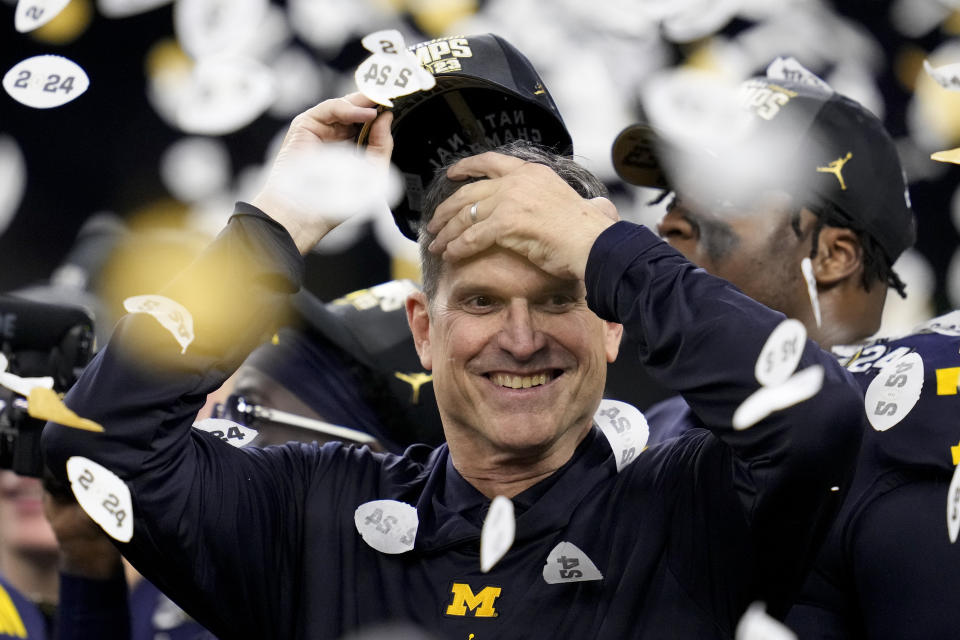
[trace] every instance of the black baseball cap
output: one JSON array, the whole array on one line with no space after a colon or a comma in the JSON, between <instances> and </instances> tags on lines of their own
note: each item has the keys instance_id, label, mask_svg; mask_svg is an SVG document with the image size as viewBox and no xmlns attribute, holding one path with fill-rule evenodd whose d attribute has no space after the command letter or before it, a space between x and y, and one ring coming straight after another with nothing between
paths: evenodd
<instances>
[{"instance_id":1,"label":"black baseball cap","mask_svg":"<svg viewBox=\"0 0 960 640\"><path fill-rule=\"evenodd\" d=\"M572 141L555 103L529 60L506 40L494 34L445 37L409 46L423 66L435 76L437 82L433 89L394 99L392 133L394 140L393 162L403 174L405 192L402 201L391 210L397 225L405 236L416 241L421 212L421 203L424 192L439 168L455 157L484 151L516 139L525 139L551 149L559 154L572 155ZM358 141L363 144L367 135L365 130Z\"/></svg>"},{"instance_id":2,"label":"black baseball cap","mask_svg":"<svg viewBox=\"0 0 960 640\"><path fill-rule=\"evenodd\" d=\"M667 139L647 121L631 125L619 134L613 145L613 163L619 176L630 184L683 191L688 187L695 189L705 170L720 177L719 184L730 177L744 177L738 166L750 155L762 169L749 175L749 189L778 188L800 199L816 196L836 206L852 226L869 234L879 243L891 265L916 239L915 223L904 174L894 142L879 120L862 105L824 86L796 80L758 77L745 81L740 88L740 98L750 117L744 135L725 151L692 148ZM683 157L697 157L693 176Z\"/></svg>"}]
</instances>

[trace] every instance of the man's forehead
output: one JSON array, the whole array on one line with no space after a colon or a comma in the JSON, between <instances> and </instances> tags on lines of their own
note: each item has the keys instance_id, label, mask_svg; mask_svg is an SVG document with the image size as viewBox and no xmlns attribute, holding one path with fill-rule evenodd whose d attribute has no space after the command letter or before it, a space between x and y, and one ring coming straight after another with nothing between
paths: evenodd
<instances>
[{"instance_id":1,"label":"man's forehead","mask_svg":"<svg viewBox=\"0 0 960 640\"><path fill-rule=\"evenodd\" d=\"M496 248L469 259L451 263L444 262L439 278L440 288L450 293L466 291L492 293L514 291L523 291L529 293L550 293L583 294L586 290L582 280L562 279L547 273L522 256L512 251Z\"/></svg>"}]
</instances>

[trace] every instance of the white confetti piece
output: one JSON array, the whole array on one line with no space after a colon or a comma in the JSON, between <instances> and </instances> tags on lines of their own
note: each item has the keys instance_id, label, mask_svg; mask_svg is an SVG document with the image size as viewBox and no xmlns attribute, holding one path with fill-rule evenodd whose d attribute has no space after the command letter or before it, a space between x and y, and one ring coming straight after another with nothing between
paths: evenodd
<instances>
[{"instance_id":1,"label":"white confetti piece","mask_svg":"<svg viewBox=\"0 0 960 640\"><path fill-rule=\"evenodd\" d=\"M186 53L195 59L199 59L219 53L237 53L247 49L250 42L254 40L263 21L269 4L268 0L177 0L174 6L174 27L179 43Z\"/></svg>"},{"instance_id":2,"label":"white confetti piece","mask_svg":"<svg viewBox=\"0 0 960 640\"><path fill-rule=\"evenodd\" d=\"M801 268L802 274L807 286L808 296L810 300L816 325L819 328L822 324L821 309L819 303L817 284L813 269L812 262L809 257L805 257L801 262Z\"/></svg>"},{"instance_id":3,"label":"white confetti piece","mask_svg":"<svg viewBox=\"0 0 960 640\"><path fill-rule=\"evenodd\" d=\"M805 67L797 60L791 56L789 57L778 57L769 64L766 70L766 77L775 80L785 80L817 87L829 93L835 93L829 84Z\"/></svg>"},{"instance_id":4,"label":"white confetti piece","mask_svg":"<svg viewBox=\"0 0 960 640\"><path fill-rule=\"evenodd\" d=\"M960 309L937 317L915 328L913 332L928 331L948 336L960 336Z\"/></svg>"},{"instance_id":5,"label":"white confetti piece","mask_svg":"<svg viewBox=\"0 0 960 640\"><path fill-rule=\"evenodd\" d=\"M480 554L481 572L488 573L510 549L514 540L516 527L513 503L509 498L502 496L497 496L492 501L482 527L481 537Z\"/></svg>"},{"instance_id":6,"label":"white confetti piece","mask_svg":"<svg viewBox=\"0 0 960 640\"><path fill-rule=\"evenodd\" d=\"M947 500L947 522L949 539L951 543L955 543L960 532L960 464L955 469L948 491Z\"/></svg>"},{"instance_id":7,"label":"white confetti piece","mask_svg":"<svg viewBox=\"0 0 960 640\"><path fill-rule=\"evenodd\" d=\"M356 86L362 93L376 103L389 107L393 106L391 99L413 93L420 90L429 90L435 86L436 81L432 74L423 69L415 55L407 50L400 32L396 30L385 30L370 34L362 39L363 46L374 54L360 64L355 73Z\"/></svg>"},{"instance_id":8,"label":"white confetti piece","mask_svg":"<svg viewBox=\"0 0 960 640\"><path fill-rule=\"evenodd\" d=\"M163 152L160 164L160 175L168 191L181 202L194 203L211 196L228 187L231 177L230 159L229 152L224 142L218 139L199 137L187 137L176 141Z\"/></svg>"},{"instance_id":9,"label":"white confetti piece","mask_svg":"<svg viewBox=\"0 0 960 640\"><path fill-rule=\"evenodd\" d=\"M59 107L75 99L84 93L89 86L89 78L83 69L76 63L64 57L55 55L38 55L21 61L12 67L5 75L3 81L4 88L13 99L27 106L40 109Z\"/></svg>"},{"instance_id":10,"label":"white confetti piece","mask_svg":"<svg viewBox=\"0 0 960 640\"><path fill-rule=\"evenodd\" d=\"M738 623L735 633L735 640L797 640L797 636L786 626L766 613L765 606L759 602L754 602L748 608Z\"/></svg>"},{"instance_id":11,"label":"white confetti piece","mask_svg":"<svg viewBox=\"0 0 960 640\"><path fill-rule=\"evenodd\" d=\"M733 429L742 430L751 427L771 414L809 399L818 393L823 386L824 372L822 366L814 365L795 374L779 385L762 387L748 397L734 412L732 423Z\"/></svg>"},{"instance_id":12,"label":"white confetti piece","mask_svg":"<svg viewBox=\"0 0 960 640\"><path fill-rule=\"evenodd\" d=\"M130 297L124 300L124 309L129 313L143 313L151 315L159 321L162 326L168 330L182 347L181 353L185 353L188 346L194 339L193 318L189 311L176 301L159 295L143 295Z\"/></svg>"},{"instance_id":13,"label":"white confetti piece","mask_svg":"<svg viewBox=\"0 0 960 640\"><path fill-rule=\"evenodd\" d=\"M900 422L907 416L919 400L924 382L924 367L922 357L915 351L885 365L871 382L866 391L864 401L865 410L871 426L878 431L886 431Z\"/></svg>"},{"instance_id":14,"label":"white confetti piece","mask_svg":"<svg viewBox=\"0 0 960 640\"><path fill-rule=\"evenodd\" d=\"M403 502L392 500L374 500L361 505L355 510L354 520L356 529L367 544L376 550L388 554L400 554L413 549L419 522L416 508Z\"/></svg>"},{"instance_id":15,"label":"white confetti piece","mask_svg":"<svg viewBox=\"0 0 960 640\"><path fill-rule=\"evenodd\" d=\"M72 491L81 507L108 535L121 542L129 542L133 534L132 503L129 488L116 474L97 463L81 456L74 456L67 459L66 468Z\"/></svg>"},{"instance_id":16,"label":"white confetti piece","mask_svg":"<svg viewBox=\"0 0 960 640\"><path fill-rule=\"evenodd\" d=\"M24 378L7 371L8 359L0 352L0 385L16 393L25 397L29 397L31 389L35 387L40 387L48 389L52 389L54 384L53 378L48 376L32 378Z\"/></svg>"},{"instance_id":17,"label":"white confetti piece","mask_svg":"<svg viewBox=\"0 0 960 640\"><path fill-rule=\"evenodd\" d=\"M208 433L237 448L243 447L251 443L258 435L257 431L248 427L226 419L214 418L208 418L192 424L194 428Z\"/></svg>"},{"instance_id":18,"label":"white confetti piece","mask_svg":"<svg viewBox=\"0 0 960 640\"><path fill-rule=\"evenodd\" d=\"M149 11L172 2L172 0L98 0L97 5L98 12L105 17L113 19L128 17Z\"/></svg>"},{"instance_id":19,"label":"white confetti piece","mask_svg":"<svg viewBox=\"0 0 960 640\"><path fill-rule=\"evenodd\" d=\"M741 0L700 0L687 7L681 12L665 17L662 24L663 32L667 39L674 42L685 43L701 39L714 33L720 29L732 19L738 10Z\"/></svg>"},{"instance_id":20,"label":"white confetti piece","mask_svg":"<svg viewBox=\"0 0 960 640\"><path fill-rule=\"evenodd\" d=\"M942 87L949 90L960 91L960 63L954 63L934 68L928 60L924 60L923 66L927 74Z\"/></svg>"},{"instance_id":21,"label":"white confetti piece","mask_svg":"<svg viewBox=\"0 0 960 640\"><path fill-rule=\"evenodd\" d=\"M176 116L178 126L185 132L200 135L222 135L236 131L251 123L268 109L273 100L274 85L272 72L266 66L250 58L216 56L203 59L196 64L185 87L177 97Z\"/></svg>"},{"instance_id":22,"label":"white confetti piece","mask_svg":"<svg viewBox=\"0 0 960 640\"><path fill-rule=\"evenodd\" d=\"M278 195L300 210L313 211L327 219L339 222L362 214L370 215L385 203L394 203L402 193L402 180L397 171L392 165L386 170L369 162L354 144L328 144L319 148L291 153L285 167L285 171L273 174L268 179Z\"/></svg>"},{"instance_id":23,"label":"white confetti piece","mask_svg":"<svg viewBox=\"0 0 960 640\"><path fill-rule=\"evenodd\" d=\"M555 584L603 580L603 575L589 557L573 543L562 541L552 549L543 568L542 574L546 584Z\"/></svg>"},{"instance_id":24,"label":"white confetti piece","mask_svg":"<svg viewBox=\"0 0 960 640\"><path fill-rule=\"evenodd\" d=\"M618 472L633 461L639 453L643 451L649 437L649 426L643 414L633 406L627 403L610 399L603 399L594 416L595 421L610 444L614 454Z\"/></svg>"},{"instance_id":25,"label":"white confetti piece","mask_svg":"<svg viewBox=\"0 0 960 640\"><path fill-rule=\"evenodd\" d=\"M70 0L19 0L15 13L15 27L18 32L23 33L29 32L42 26L52 20L69 4Z\"/></svg>"},{"instance_id":26,"label":"white confetti piece","mask_svg":"<svg viewBox=\"0 0 960 640\"><path fill-rule=\"evenodd\" d=\"M16 214L26 188L26 163L19 146L12 137L5 135L0 135L0 235L4 232Z\"/></svg>"},{"instance_id":27,"label":"white confetti piece","mask_svg":"<svg viewBox=\"0 0 960 640\"><path fill-rule=\"evenodd\" d=\"M783 321L773 330L762 348L755 366L755 378L762 386L774 386L784 383L795 371L801 359L807 335L805 327L802 322L791 318Z\"/></svg>"}]
</instances>

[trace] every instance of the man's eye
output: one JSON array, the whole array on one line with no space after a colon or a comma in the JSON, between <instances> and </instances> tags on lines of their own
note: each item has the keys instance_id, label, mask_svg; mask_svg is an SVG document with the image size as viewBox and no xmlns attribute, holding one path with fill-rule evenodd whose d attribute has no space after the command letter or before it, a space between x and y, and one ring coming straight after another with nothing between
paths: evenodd
<instances>
[{"instance_id":1,"label":"man's eye","mask_svg":"<svg viewBox=\"0 0 960 640\"><path fill-rule=\"evenodd\" d=\"M477 295L479 296L474 296L466 300L465 305L468 309L479 310L487 310L493 307L494 301L491 297L483 295Z\"/></svg>"},{"instance_id":2,"label":"man's eye","mask_svg":"<svg viewBox=\"0 0 960 640\"><path fill-rule=\"evenodd\" d=\"M550 297L548 301L548 306L553 309L558 310L565 310L576 304L576 300L573 296L558 294Z\"/></svg>"}]
</instances>

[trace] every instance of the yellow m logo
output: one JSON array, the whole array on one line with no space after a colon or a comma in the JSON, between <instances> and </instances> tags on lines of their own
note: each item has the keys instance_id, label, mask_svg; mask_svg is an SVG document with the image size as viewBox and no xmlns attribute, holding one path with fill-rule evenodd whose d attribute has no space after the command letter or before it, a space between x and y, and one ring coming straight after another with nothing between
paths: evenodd
<instances>
[{"instance_id":1,"label":"yellow m logo","mask_svg":"<svg viewBox=\"0 0 960 640\"><path fill-rule=\"evenodd\" d=\"M446 615L457 616L466 616L468 611L473 611L474 617L494 617L498 615L493 605L501 592L501 587L485 586L478 594L474 594L470 586L464 583L453 583L451 590L454 598L446 610Z\"/></svg>"}]
</instances>

